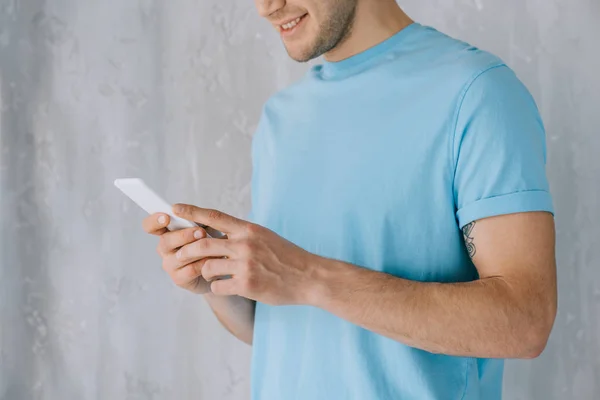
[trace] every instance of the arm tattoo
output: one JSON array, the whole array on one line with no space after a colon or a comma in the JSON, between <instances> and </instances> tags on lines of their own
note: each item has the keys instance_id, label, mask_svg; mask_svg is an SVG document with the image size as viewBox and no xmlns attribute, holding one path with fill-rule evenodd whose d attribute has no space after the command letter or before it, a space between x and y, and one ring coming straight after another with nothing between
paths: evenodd
<instances>
[{"instance_id":1,"label":"arm tattoo","mask_svg":"<svg viewBox=\"0 0 600 400\"><path fill-rule=\"evenodd\" d=\"M462 227L462 230L466 247L468 252L471 259L475 256L476 252L476 248L474 244L474 239L471 235L474 227L475 225L475 221L474 221Z\"/></svg>"}]
</instances>

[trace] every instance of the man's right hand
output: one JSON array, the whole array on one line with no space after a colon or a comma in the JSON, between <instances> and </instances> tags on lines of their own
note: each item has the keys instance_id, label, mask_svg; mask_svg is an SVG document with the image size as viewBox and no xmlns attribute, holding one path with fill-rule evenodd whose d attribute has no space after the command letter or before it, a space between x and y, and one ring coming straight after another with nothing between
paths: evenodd
<instances>
[{"instance_id":1,"label":"man's right hand","mask_svg":"<svg viewBox=\"0 0 600 400\"><path fill-rule=\"evenodd\" d=\"M196 241L207 237L205 230L201 228L189 228L171 232L166 229L170 220L168 215L160 213L156 213L149 216L143 220L143 227L146 232L160 237L157 250L163 261L162 266L177 286L197 294L202 294L210 292L210 284L201 276L201 270L205 260L198 260L185 265L176 258L177 251L183 246Z\"/></svg>"}]
</instances>

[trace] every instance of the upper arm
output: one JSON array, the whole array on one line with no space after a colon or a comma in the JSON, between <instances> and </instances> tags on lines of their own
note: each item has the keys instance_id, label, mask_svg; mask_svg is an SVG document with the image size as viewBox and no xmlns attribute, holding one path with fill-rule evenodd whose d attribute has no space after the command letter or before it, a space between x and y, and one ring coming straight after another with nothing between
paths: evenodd
<instances>
[{"instance_id":1,"label":"upper arm","mask_svg":"<svg viewBox=\"0 0 600 400\"><path fill-rule=\"evenodd\" d=\"M500 277L519 282L530 282L536 285L547 285L546 289L553 292L556 284L555 245L554 217L548 212L529 212L491 217L472 222L463 228L465 242L481 278Z\"/></svg>"},{"instance_id":2,"label":"upper arm","mask_svg":"<svg viewBox=\"0 0 600 400\"><path fill-rule=\"evenodd\" d=\"M454 166L454 180L453 187L457 219L461 229L470 222L488 217L522 212L539 211L554 212L545 170L546 156L545 130L535 102L525 87L507 66L499 66L486 71L475 78L469 85L461 101L453 140L452 159Z\"/></svg>"},{"instance_id":3,"label":"upper arm","mask_svg":"<svg viewBox=\"0 0 600 400\"><path fill-rule=\"evenodd\" d=\"M553 216L546 212L529 212L485 218L468 224L464 230L466 243L472 247L473 261L478 271L480 278L484 280L491 279L505 288L504 294L507 304L525 314L530 328L539 334L539 338L545 342L554 323L557 309L557 278L555 256L555 233Z\"/></svg>"},{"instance_id":4,"label":"upper arm","mask_svg":"<svg viewBox=\"0 0 600 400\"><path fill-rule=\"evenodd\" d=\"M465 243L481 278L499 277L512 287L519 296L537 296L547 297L548 304L553 305L556 299L556 271L554 249L555 236L554 229L553 207L545 170L546 155L545 132L536 104L528 91L507 66L499 66L482 73L471 82L461 102L453 144L454 180L453 186L457 220L465 238Z\"/></svg>"}]
</instances>

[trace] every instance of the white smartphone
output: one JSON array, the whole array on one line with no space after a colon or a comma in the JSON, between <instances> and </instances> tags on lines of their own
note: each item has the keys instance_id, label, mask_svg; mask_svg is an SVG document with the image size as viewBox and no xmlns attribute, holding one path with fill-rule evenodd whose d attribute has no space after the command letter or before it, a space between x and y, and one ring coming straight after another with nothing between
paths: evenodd
<instances>
[{"instance_id":1,"label":"white smartphone","mask_svg":"<svg viewBox=\"0 0 600 400\"><path fill-rule=\"evenodd\" d=\"M114 180L114 185L139 206L149 214L162 213L169 215L170 219L170 223L167 227L168 230L173 231L186 228L201 227L206 230L207 234L211 237L216 238L221 238L225 236L223 233L211 227L196 223L173 215L172 208L170 204L148 187L142 179L136 178L124 178Z\"/></svg>"}]
</instances>

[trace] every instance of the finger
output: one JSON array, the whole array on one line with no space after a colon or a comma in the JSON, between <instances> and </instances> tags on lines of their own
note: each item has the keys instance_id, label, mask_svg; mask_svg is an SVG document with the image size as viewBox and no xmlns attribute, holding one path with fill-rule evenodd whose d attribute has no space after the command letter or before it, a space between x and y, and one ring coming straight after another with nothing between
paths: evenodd
<instances>
[{"instance_id":1,"label":"finger","mask_svg":"<svg viewBox=\"0 0 600 400\"><path fill-rule=\"evenodd\" d=\"M238 288L237 281L233 278L231 279L215 280L210 283L210 288L212 293L216 295L223 296L238 295Z\"/></svg>"},{"instance_id":2,"label":"finger","mask_svg":"<svg viewBox=\"0 0 600 400\"><path fill-rule=\"evenodd\" d=\"M174 283L181 286L187 284L201 276L201 271L203 263L199 262L189 264L172 272L170 275Z\"/></svg>"},{"instance_id":3,"label":"finger","mask_svg":"<svg viewBox=\"0 0 600 400\"><path fill-rule=\"evenodd\" d=\"M204 238L183 246L175 253L175 257L178 263L182 266L201 259L209 257L231 257L233 254L229 248L228 240L215 239L211 238Z\"/></svg>"},{"instance_id":4,"label":"finger","mask_svg":"<svg viewBox=\"0 0 600 400\"><path fill-rule=\"evenodd\" d=\"M224 233L233 233L245 227L249 223L245 221L234 217L217 210L200 208L192 205L182 204L177 204L173 206L173 212L178 216L185 219L191 220L216 229Z\"/></svg>"},{"instance_id":5,"label":"finger","mask_svg":"<svg viewBox=\"0 0 600 400\"><path fill-rule=\"evenodd\" d=\"M198 271L196 276L200 276L202 268L205 262L209 260L210 258L201 259L187 263L183 263L177 260L174 253L170 253L169 255L164 256L163 263L163 268L169 275L173 275L177 271L184 268L190 266Z\"/></svg>"},{"instance_id":6,"label":"finger","mask_svg":"<svg viewBox=\"0 0 600 400\"><path fill-rule=\"evenodd\" d=\"M168 215L160 213L155 213L145 218L142 223L143 228L147 233L155 235L160 235L168 231L166 228L168 226L170 219Z\"/></svg>"},{"instance_id":7,"label":"finger","mask_svg":"<svg viewBox=\"0 0 600 400\"><path fill-rule=\"evenodd\" d=\"M239 264L237 261L226 259L216 259L214 258L205 260L201 269L201 273L204 279L208 281L212 281L214 279L219 277L232 276L238 272L239 268L238 269Z\"/></svg>"},{"instance_id":8,"label":"finger","mask_svg":"<svg viewBox=\"0 0 600 400\"><path fill-rule=\"evenodd\" d=\"M167 232L161 235L158 247L160 254L167 254L173 252L185 245L207 237L205 230L201 228L187 228L171 232Z\"/></svg>"}]
</instances>

